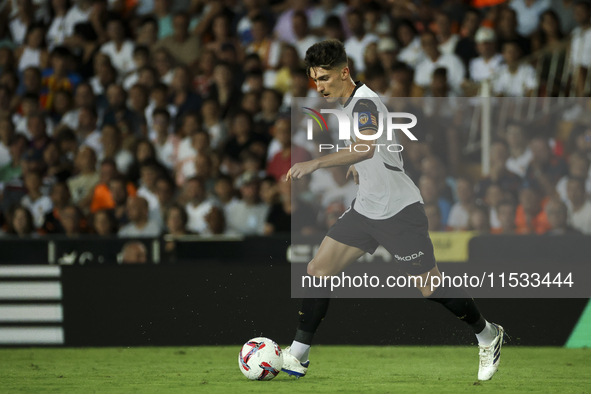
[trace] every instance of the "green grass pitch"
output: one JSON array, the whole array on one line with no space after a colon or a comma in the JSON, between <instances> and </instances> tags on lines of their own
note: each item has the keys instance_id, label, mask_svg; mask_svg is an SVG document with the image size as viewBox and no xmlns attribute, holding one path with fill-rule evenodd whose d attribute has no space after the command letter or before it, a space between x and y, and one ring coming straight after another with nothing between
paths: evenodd
<instances>
[{"instance_id":1,"label":"green grass pitch","mask_svg":"<svg viewBox=\"0 0 591 394\"><path fill-rule=\"evenodd\" d=\"M248 381L239 371L237 359L240 346L161 348L29 348L0 350L0 393L49 393L53 392L96 393L322 393L517 393L533 392L552 393L591 393L591 349L538 348L504 346L500 369L490 382L477 382L478 354L477 347L399 347L315 346L310 357L312 362L308 376L297 380L282 373L271 382Z\"/></svg>"}]
</instances>

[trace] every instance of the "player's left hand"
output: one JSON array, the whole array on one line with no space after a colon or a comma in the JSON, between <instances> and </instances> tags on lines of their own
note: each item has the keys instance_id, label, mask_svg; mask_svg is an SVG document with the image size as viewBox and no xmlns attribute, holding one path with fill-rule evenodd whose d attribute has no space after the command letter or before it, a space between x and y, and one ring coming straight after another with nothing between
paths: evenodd
<instances>
[{"instance_id":1,"label":"player's left hand","mask_svg":"<svg viewBox=\"0 0 591 394\"><path fill-rule=\"evenodd\" d=\"M295 179L293 180L298 180L307 175L317 170L318 168L318 164L316 160L311 160L304 162L295 164L291 167L286 176L286 180Z\"/></svg>"}]
</instances>

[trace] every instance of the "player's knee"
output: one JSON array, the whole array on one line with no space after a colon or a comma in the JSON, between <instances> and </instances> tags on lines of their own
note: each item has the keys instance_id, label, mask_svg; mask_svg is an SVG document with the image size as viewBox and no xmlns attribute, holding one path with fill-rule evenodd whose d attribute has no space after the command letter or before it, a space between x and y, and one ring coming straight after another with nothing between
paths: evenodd
<instances>
[{"instance_id":1,"label":"player's knee","mask_svg":"<svg viewBox=\"0 0 591 394\"><path fill-rule=\"evenodd\" d=\"M330 272L328 270L324 269L318 264L313 260L308 264L307 269L307 274L319 278L325 276L330 276Z\"/></svg>"}]
</instances>

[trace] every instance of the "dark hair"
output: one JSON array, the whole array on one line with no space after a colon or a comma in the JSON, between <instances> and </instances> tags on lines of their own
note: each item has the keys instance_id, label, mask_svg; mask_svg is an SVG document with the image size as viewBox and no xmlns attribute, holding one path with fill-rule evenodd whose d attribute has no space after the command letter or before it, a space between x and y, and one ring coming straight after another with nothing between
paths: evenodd
<instances>
[{"instance_id":1,"label":"dark hair","mask_svg":"<svg viewBox=\"0 0 591 394\"><path fill-rule=\"evenodd\" d=\"M153 112L152 116L153 118L159 115L165 116L169 122L171 118L171 116L168 110L163 108L156 108Z\"/></svg>"},{"instance_id":2,"label":"dark hair","mask_svg":"<svg viewBox=\"0 0 591 394\"><path fill-rule=\"evenodd\" d=\"M23 210L25 213L27 224L28 229L27 233L31 234L34 230L34 222L33 217L29 209L21 205L15 205L10 209L9 214L10 219L7 223L7 234L16 234L16 230L14 228L13 223L15 214L19 210Z\"/></svg>"},{"instance_id":3,"label":"dark hair","mask_svg":"<svg viewBox=\"0 0 591 394\"><path fill-rule=\"evenodd\" d=\"M336 67L342 66L346 66L348 62L346 51L343 43L335 39L330 39L312 45L306 52L305 61L307 74L309 75L311 68L319 67L327 70L331 70Z\"/></svg>"},{"instance_id":4,"label":"dark hair","mask_svg":"<svg viewBox=\"0 0 591 394\"><path fill-rule=\"evenodd\" d=\"M93 218L93 229L95 226L96 216L102 213L105 214L105 215L109 221L110 227L110 233L113 234L117 234L118 228L118 222L114 214L113 210L106 209L102 209L94 213Z\"/></svg>"},{"instance_id":5,"label":"dark hair","mask_svg":"<svg viewBox=\"0 0 591 394\"><path fill-rule=\"evenodd\" d=\"M74 26L74 34L79 36L86 41L96 41L98 37L93 27L90 23L79 23Z\"/></svg>"},{"instance_id":6,"label":"dark hair","mask_svg":"<svg viewBox=\"0 0 591 394\"><path fill-rule=\"evenodd\" d=\"M39 104L39 100L40 98L38 94L34 93L30 92L32 93L26 93L24 94L22 99L23 101L27 100L34 101Z\"/></svg>"},{"instance_id":7,"label":"dark hair","mask_svg":"<svg viewBox=\"0 0 591 394\"><path fill-rule=\"evenodd\" d=\"M43 23L35 22L29 26L26 32L25 41L26 42L33 31L37 29L41 29L44 30L44 33L46 32L46 28L44 24ZM46 47L46 43L45 34L44 35L43 33L42 38L41 47L45 48Z\"/></svg>"},{"instance_id":8,"label":"dark hair","mask_svg":"<svg viewBox=\"0 0 591 394\"><path fill-rule=\"evenodd\" d=\"M188 222L188 216L186 211L182 206L177 203L173 203L166 211L165 218L165 222L167 221L171 211L174 209L178 210L181 214L181 219L183 223L183 227L187 227L186 226Z\"/></svg>"},{"instance_id":9,"label":"dark hair","mask_svg":"<svg viewBox=\"0 0 591 394\"><path fill-rule=\"evenodd\" d=\"M63 46L57 46L59 47L55 47L53 51L51 52L51 56L54 57L69 58L72 56L71 52L67 47Z\"/></svg>"},{"instance_id":10,"label":"dark hair","mask_svg":"<svg viewBox=\"0 0 591 394\"><path fill-rule=\"evenodd\" d=\"M432 76L433 78L437 77L444 78L447 80L447 76L448 72L446 68L444 67L439 67L433 71L433 75Z\"/></svg>"},{"instance_id":11,"label":"dark hair","mask_svg":"<svg viewBox=\"0 0 591 394\"><path fill-rule=\"evenodd\" d=\"M145 55L149 57L150 53L150 51L148 47L143 45L140 45L136 46L133 52L133 55L140 54L140 53Z\"/></svg>"},{"instance_id":12,"label":"dark hair","mask_svg":"<svg viewBox=\"0 0 591 394\"><path fill-rule=\"evenodd\" d=\"M342 22L341 20L338 16L334 15L330 15L332 16L328 16L325 20L325 28L330 29L337 29L342 30Z\"/></svg>"}]
</instances>

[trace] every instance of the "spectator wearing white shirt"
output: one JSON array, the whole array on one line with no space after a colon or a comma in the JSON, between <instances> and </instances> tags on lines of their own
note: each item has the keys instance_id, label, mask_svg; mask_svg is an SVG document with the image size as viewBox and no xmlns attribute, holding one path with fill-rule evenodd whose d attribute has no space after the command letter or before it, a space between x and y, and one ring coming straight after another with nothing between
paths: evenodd
<instances>
[{"instance_id":1,"label":"spectator wearing white shirt","mask_svg":"<svg viewBox=\"0 0 591 394\"><path fill-rule=\"evenodd\" d=\"M79 115L82 107L91 106L95 107L95 96L92 88L89 83L85 82L81 82L76 88L74 98L74 102L75 108L69 111L61 118L60 123L65 125L69 127L70 129L75 130L78 128L79 119Z\"/></svg>"},{"instance_id":2,"label":"spectator wearing white shirt","mask_svg":"<svg viewBox=\"0 0 591 394\"><path fill-rule=\"evenodd\" d=\"M105 54L110 58L112 64L115 68L120 76L123 77L135 69L135 64L133 58L133 54L135 46L134 42L125 38L125 32L123 22L121 19L114 18L109 21L107 25L107 33L110 40L101 46L100 51Z\"/></svg>"},{"instance_id":3,"label":"spectator wearing white shirt","mask_svg":"<svg viewBox=\"0 0 591 394\"><path fill-rule=\"evenodd\" d=\"M53 209L53 204L50 197L42 194L41 190L42 182L42 178L40 173L33 171L31 171L24 174L24 183L28 193L21 199L21 205L27 208L32 213L35 227L39 228L43 226L45 215Z\"/></svg>"},{"instance_id":4,"label":"spectator wearing white shirt","mask_svg":"<svg viewBox=\"0 0 591 394\"><path fill-rule=\"evenodd\" d=\"M480 27L475 35L476 49L480 56L470 61L469 71L470 75L470 79L476 82L480 82L484 80L490 80L499 72L500 68L504 61L503 56L496 51L496 36L493 29L486 27Z\"/></svg>"},{"instance_id":5,"label":"spectator wearing white shirt","mask_svg":"<svg viewBox=\"0 0 591 394\"><path fill-rule=\"evenodd\" d=\"M182 197L186 202L185 208L187 213L188 219L187 229L198 233L202 232L207 228L207 224L205 218L213 206L213 202L207 198L206 194L205 183L203 179L196 177L194 177L186 181L184 188Z\"/></svg>"},{"instance_id":6,"label":"spectator wearing white shirt","mask_svg":"<svg viewBox=\"0 0 591 394\"><path fill-rule=\"evenodd\" d=\"M66 22L66 15L68 11L68 0L53 0L51 3L52 9L54 14L46 35L46 40L50 51L57 46L62 45L66 36L66 30L65 32Z\"/></svg>"},{"instance_id":7,"label":"spectator wearing white shirt","mask_svg":"<svg viewBox=\"0 0 591 394\"><path fill-rule=\"evenodd\" d=\"M473 183L467 178L458 178L456 181L456 193L459 200L452 206L448 220L448 229L455 231L462 231L466 230L468 226L469 214L470 211L475 205L473 189Z\"/></svg>"},{"instance_id":8,"label":"spectator wearing white shirt","mask_svg":"<svg viewBox=\"0 0 591 394\"><path fill-rule=\"evenodd\" d=\"M0 168L7 164L11 162L10 147L11 142L13 139L15 132L14 126L10 118L2 118L0 121Z\"/></svg>"},{"instance_id":9,"label":"spectator wearing white shirt","mask_svg":"<svg viewBox=\"0 0 591 394\"><path fill-rule=\"evenodd\" d=\"M455 54L456 46L460 38L458 34L453 34L451 20L448 14L444 12L438 12L435 16L435 21L437 28L437 38L439 43L438 47L440 52L443 54Z\"/></svg>"},{"instance_id":10,"label":"spectator wearing white shirt","mask_svg":"<svg viewBox=\"0 0 591 394\"><path fill-rule=\"evenodd\" d=\"M298 11L293 14L292 20L293 28L296 40L294 44L298 52L300 58L304 60L306 53L307 49L313 45L321 40L320 38L315 36L310 33L308 22L308 19L305 12L301 11Z\"/></svg>"},{"instance_id":11,"label":"spectator wearing white shirt","mask_svg":"<svg viewBox=\"0 0 591 394\"><path fill-rule=\"evenodd\" d=\"M347 12L347 18L350 29L352 33L352 36L344 42L345 49L350 59L353 60L355 70L359 73L363 73L365 69L364 55L367 46L371 43L378 42L379 38L372 34L367 34L365 30L363 16L359 10L354 9Z\"/></svg>"},{"instance_id":12,"label":"spectator wearing white shirt","mask_svg":"<svg viewBox=\"0 0 591 394\"><path fill-rule=\"evenodd\" d=\"M568 221L569 225L587 235L591 235L591 202L586 198L585 187L585 178L572 177L568 179L567 188L567 193L568 201L567 205L568 209Z\"/></svg>"},{"instance_id":13,"label":"spectator wearing white shirt","mask_svg":"<svg viewBox=\"0 0 591 394\"><path fill-rule=\"evenodd\" d=\"M506 168L510 171L518 175L523 178L525 177L527 169L533 157L532 151L529 147L525 132L524 126L516 122L510 122L506 128L506 138L509 151L509 156L506 162Z\"/></svg>"},{"instance_id":14,"label":"spectator wearing white shirt","mask_svg":"<svg viewBox=\"0 0 591 394\"><path fill-rule=\"evenodd\" d=\"M80 146L88 146L92 148L95 153L100 157L103 153L103 145L101 139L101 133L98 129L98 116L95 107L90 106L81 107L79 114L78 127L75 131L77 136L78 142Z\"/></svg>"},{"instance_id":15,"label":"spectator wearing white shirt","mask_svg":"<svg viewBox=\"0 0 591 394\"><path fill-rule=\"evenodd\" d=\"M266 204L262 203L259 198L259 180L256 175L249 173L244 173L238 180L238 185L242 199L228 208L227 225L227 230L244 235L263 235L269 208Z\"/></svg>"},{"instance_id":16,"label":"spectator wearing white shirt","mask_svg":"<svg viewBox=\"0 0 591 394\"><path fill-rule=\"evenodd\" d=\"M581 178L585 180L585 192L591 196L591 178L587 175L589 174L590 162L585 156L578 152L573 152L568 158L568 175L563 176L558 182L556 186L556 191L564 203L568 203L567 185L570 178Z\"/></svg>"},{"instance_id":17,"label":"spectator wearing white shirt","mask_svg":"<svg viewBox=\"0 0 591 394\"><path fill-rule=\"evenodd\" d=\"M74 28L76 24L84 23L89 22L93 10L94 0L79 0L69 9L64 18L63 27L66 38L73 36L74 32Z\"/></svg>"},{"instance_id":18,"label":"spectator wearing white shirt","mask_svg":"<svg viewBox=\"0 0 591 394\"><path fill-rule=\"evenodd\" d=\"M153 113L153 117L152 121L153 127L149 133L149 137L155 147L158 160L166 167L169 169L173 169L175 160L176 147L175 140L175 136L170 133L170 114L166 109L158 108Z\"/></svg>"},{"instance_id":19,"label":"spectator wearing white shirt","mask_svg":"<svg viewBox=\"0 0 591 394\"><path fill-rule=\"evenodd\" d=\"M537 77L535 69L530 65L525 63L521 63L522 52L520 47L517 42L506 42L503 47L503 56L506 64L501 66L499 72L493 80L493 91L497 96L514 97L522 97L531 96L538 85Z\"/></svg>"},{"instance_id":20,"label":"spectator wearing white shirt","mask_svg":"<svg viewBox=\"0 0 591 394\"><path fill-rule=\"evenodd\" d=\"M517 27L519 34L528 37L535 31L538 26L541 14L551 6L551 0L512 0L509 5L509 7L516 11L518 25Z\"/></svg>"},{"instance_id":21,"label":"spectator wearing white shirt","mask_svg":"<svg viewBox=\"0 0 591 394\"><path fill-rule=\"evenodd\" d=\"M130 197L127 202L127 212L130 222L119 230L118 235L121 238L150 237L158 237L161 232L159 225L154 221L149 219L149 211L148 202L143 197Z\"/></svg>"},{"instance_id":22,"label":"spectator wearing white shirt","mask_svg":"<svg viewBox=\"0 0 591 394\"><path fill-rule=\"evenodd\" d=\"M574 29L571 36L570 53L570 61L577 93L577 96L583 96L588 71L591 64L591 4L584 1L576 2L574 16L576 21L579 26Z\"/></svg>"},{"instance_id":23,"label":"spectator wearing white shirt","mask_svg":"<svg viewBox=\"0 0 591 394\"><path fill-rule=\"evenodd\" d=\"M421 41L417 31L411 21L404 19L399 23L395 29L395 37L401 46L398 56L398 60L408 65L414 69L420 62L424 59L425 55L421 46Z\"/></svg>"},{"instance_id":24,"label":"spectator wearing white shirt","mask_svg":"<svg viewBox=\"0 0 591 394\"><path fill-rule=\"evenodd\" d=\"M451 88L456 92L460 91L460 86L465 76L465 68L460 58L454 54L443 54L439 51L435 34L431 32L426 32L421 35L421 46L426 56L416 68L415 73L414 81L416 85L422 88L426 88L432 83L432 75L435 69L442 67L446 69L448 82Z\"/></svg>"}]
</instances>

